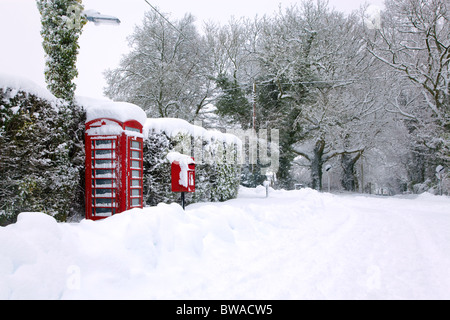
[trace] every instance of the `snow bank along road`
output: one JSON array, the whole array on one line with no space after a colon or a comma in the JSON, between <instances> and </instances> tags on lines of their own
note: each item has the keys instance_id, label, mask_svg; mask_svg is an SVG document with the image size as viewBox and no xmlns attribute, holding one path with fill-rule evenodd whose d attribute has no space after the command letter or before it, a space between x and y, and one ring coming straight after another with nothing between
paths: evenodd
<instances>
[{"instance_id":1,"label":"snow bank along road","mask_svg":"<svg viewBox=\"0 0 450 320\"><path fill-rule=\"evenodd\" d=\"M186 213L176 204L132 211L101 222L82 221L78 224L58 224L50 217L37 213L23 213L16 224L0 229L0 299L450 299L450 198L425 195L408 198L385 198L351 195L339 196L319 193L308 189L299 191L275 191L265 200L265 189L242 189L238 199L218 204L198 204L188 207Z\"/></svg>"}]
</instances>

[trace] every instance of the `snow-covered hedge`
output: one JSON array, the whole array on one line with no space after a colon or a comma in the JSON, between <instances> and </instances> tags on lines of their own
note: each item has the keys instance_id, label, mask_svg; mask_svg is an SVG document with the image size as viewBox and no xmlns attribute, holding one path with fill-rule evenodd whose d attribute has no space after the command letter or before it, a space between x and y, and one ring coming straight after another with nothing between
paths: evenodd
<instances>
[{"instance_id":1,"label":"snow-covered hedge","mask_svg":"<svg viewBox=\"0 0 450 320\"><path fill-rule=\"evenodd\" d=\"M79 214L83 209L83 196L82 185L84 165L83 159L84 149L82 139L84 120L81 110L72 105L67 104L51 95L47 90L41 88L30 81L10 76L0 75L0 219L0 224L4 225L14 221L17 215L24 211L40 211L54 216L59 220L65 221L70 216Z\"/></svg>"}]
</instances>

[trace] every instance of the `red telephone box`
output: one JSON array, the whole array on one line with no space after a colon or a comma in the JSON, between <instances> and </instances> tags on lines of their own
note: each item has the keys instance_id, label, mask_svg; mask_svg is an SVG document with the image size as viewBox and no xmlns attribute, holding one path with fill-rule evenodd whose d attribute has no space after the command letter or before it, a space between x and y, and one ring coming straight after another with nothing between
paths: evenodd
<instances>
[{"instance_id":1,"label":"red telephone box","mask_svg":"<svg viewBox=\"0 0 450 320\"><path fill-rule=\"evenodd\" d=\"M123 123L113 119L97 119L87 123L85 136L86 142L86 219L95 220L100 220L134 208L143 208L143 127L141 123L133 120Z\"/></svg>"}]
</instances>

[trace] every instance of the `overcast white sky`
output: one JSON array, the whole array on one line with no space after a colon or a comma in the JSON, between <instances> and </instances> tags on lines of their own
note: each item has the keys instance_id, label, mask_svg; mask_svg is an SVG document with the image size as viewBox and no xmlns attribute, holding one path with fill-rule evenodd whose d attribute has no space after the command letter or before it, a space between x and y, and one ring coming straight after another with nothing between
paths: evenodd
<instances>
[{"instance_id":1,"label":"overcast white sky","mask_svg":"<svg viewBox=\"0 0 450 320\"><path fill-rule=\"evenodd\" d=\"M103 88L105 84L102 73L106 68L113 68L117 66L122 55L128 51L126 37L133 32L133 27L141 22L144 12L151 9L143 0L82 0L86 9L94 9L104 14L117 16L123 23L119 26L96 26L90 23L85 27L80 42L80 51L78 63L79 76L77 80L77 95L99 98L103 96ZM0 0L0 73L6 73L25 77L45 87L44 74L44 53L41 45L40 28L40 19L35 0ZM277 10L280 4L284 7L301 2L293 0L197 0L193 1L181 0L148 0L151 4L158 7L163 12L174 18L179 18L188 12L192 13L200 22L209 20L226 23L231 16L240 17L244 16L251 17L258 15L270 14ZM348 13L359 8L362 4L366 3L381 7L384 0L329 0L330 7Z\"/></svg>"}]
</instances>

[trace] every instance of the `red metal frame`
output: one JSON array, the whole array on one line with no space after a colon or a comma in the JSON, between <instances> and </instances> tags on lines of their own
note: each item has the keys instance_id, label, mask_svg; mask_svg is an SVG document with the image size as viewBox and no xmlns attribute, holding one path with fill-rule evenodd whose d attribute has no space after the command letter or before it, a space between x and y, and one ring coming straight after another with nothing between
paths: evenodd
<instances>
[{"instance_id":1,"label":"red metal frame","mask_svg":"<svg viewBox=\"0 0 450 320\"><path fill-rule=\"evenodd\" d=\"M95 220L100 220L128 210L134 208L143 208L143 150L142 125L136 121L129 121L124 123L111 119L100 119L89 122L86 127L86 219ZM111 123L121 128L122 134L97 134L102 132L101 127Z\"/></svg>"}]
</instances>

